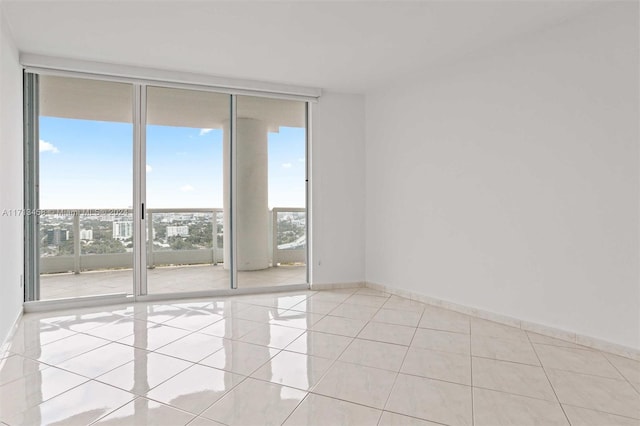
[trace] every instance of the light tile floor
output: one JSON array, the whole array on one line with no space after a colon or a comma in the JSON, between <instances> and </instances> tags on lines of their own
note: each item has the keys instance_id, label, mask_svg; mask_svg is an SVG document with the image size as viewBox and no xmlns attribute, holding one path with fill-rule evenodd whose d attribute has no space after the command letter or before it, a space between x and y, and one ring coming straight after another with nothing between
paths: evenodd
<instances>
[{"instance_id":1,"label":"light tile floor","mask_svg":"<svg viewBox=\"0 0 640 426\"><path fill-rule=\"evenodd\" d=\"M14 338L0 354L0 421L9 425L65 424L146 425L385 425L640 425L640 362L392 296L365 288L318 292L308 291L129 305L24 315Z\"/></svg>"}]
</instances>

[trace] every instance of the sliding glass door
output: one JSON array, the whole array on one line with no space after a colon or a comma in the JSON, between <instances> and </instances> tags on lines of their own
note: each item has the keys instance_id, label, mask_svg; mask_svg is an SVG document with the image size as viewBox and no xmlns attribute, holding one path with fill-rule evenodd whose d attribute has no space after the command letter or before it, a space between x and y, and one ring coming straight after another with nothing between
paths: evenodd
<instances>
[{"instance_id":1,"label":"sliding glass door","mask_svg":"<svg viewBox=\"0 0 640 426\"><path fill-rule=\"evenodd\" d=\"M55 76L39 76L39 134L35 163L39 165L39 203L37 239L39 250L39 299L43 300L112 294L131 294L133 290L133 183L132 178L133 156L133 88L131 84Z\"/></svg>"},{"instance_id":2,"label":"sliding glass door","mask_svg":"<svg viewBox=\"0 0 640 426\"><path fill-rule=\"evenodd\" d=\"M225 93L184 85L145 84L124 79L103 80L82 75L25 73L25 211L38 212L25 217L27 301L77 298L87 296L152 296L162 294L204 294L218 290L260 288L307 283L307 102Z\"/></svg>"},{"instance_id":3,"label":"sliding glass door","mask_svg":"<svg viewBox=\"0 0 640 426\"><path fill-rule=\"evenodd\" d=\"M146 205L145 219L147 227L146 261L147 267L147 290L149 294L199 291L217 289L229 289L229 263L224 256L225 228L223 224L224 209L223 204L225 161L223 149L223 129L230 121L230 96L217 93L161 87L148 87L146 91Z\"/></svg>"},{"instance_id":4,"label":"sliding glass door","mask_svg":"<svg viewBox=\"0 0 640 426\"><path fill-rule=\"evenodd\" d=\"M261 287L303 283L307 281L306 264L306 106L303 102L248 96L238 96L236 104L237 111L236 128L236 211L238 288Z\"/></svg>"}]
</instances>

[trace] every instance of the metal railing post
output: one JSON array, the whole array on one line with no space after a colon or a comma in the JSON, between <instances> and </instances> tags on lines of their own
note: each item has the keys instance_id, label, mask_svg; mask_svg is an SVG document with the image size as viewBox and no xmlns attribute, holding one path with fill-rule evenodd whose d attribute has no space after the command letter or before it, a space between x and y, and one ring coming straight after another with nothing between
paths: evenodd
<instances>
[{"instance_id":1,"label":"metal railing post","mask_svg":"<svg viewBox=\"0 0 640 426\"><path fill-rule=\"evenodd\" d=\"M277 239L278 233L278 224L277 226L278 211L275 207L271 210L272 220L272 267L278 267L278 243Z\"/></svg>"},{"instance_id":2,"label":"metal railing post","mask_svg":"<svg viewBox=\"0 0 640 426\"><path fill-rule=\"evenodd\" d=\"M74 273L79 275L80 271L80 254L81 248L79 211L75 211L73 217L73 223L74 245Z\"/></svg>"},{"instance_id":3,"label":"metal railing post","mask_svg":"<svg viewBox=\"0 0 640 426\"><path fill-rule=\"evenodd\" d=\"M212 212L212 254L213 256L212 263L214 266L217 265L217 244L218 246L217 237L217 223L218 213L215 209Z\"/></svg>"},{"instance_id":4,"label":"metal railing post","mask_svg":"<svg viewBox=\"0 0 640 426\"><path fill-rule=\"evenodd\" d=\"M147 227L147 269L154 269L153 248L153 242L154 238L153 233L153 212L148 208L146 213Z\"/></svg>"}]
</instances>

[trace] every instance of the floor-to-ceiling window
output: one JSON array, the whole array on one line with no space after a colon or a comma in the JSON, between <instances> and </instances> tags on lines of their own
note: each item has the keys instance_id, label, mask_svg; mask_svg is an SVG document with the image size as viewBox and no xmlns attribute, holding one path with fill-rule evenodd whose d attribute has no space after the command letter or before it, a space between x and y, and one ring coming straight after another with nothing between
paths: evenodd
<instances>
[{"instance_id":1,"label":"floor-to-ceiling window","mask_svg":"<svg viewBox=\"0 0 640 426\"><path fill-rule=\"evenodd\" d=\"M148 293L168 293L230 288L229 263L223 257L225 229L223 225L223 203L225 163L223 148L223 127L230 122L230 95L208 92L161 87L148 87L146 93L146 161L145 165L147 238L146 253Z\"/></svg>"},{"instance_id":2,"label":"floor-to-ceiling window","mask_svg":"<svg viewBox=\"0 0 640 426\"><path fill-rule=\"evenodd\" d=\"M236 158L237 262L239 287L306 283L306 109L304 103L292 101L249 96L237 96L236 140L237 152Z\"/></svg>"},{"instance_id":3,"label":"floor-to-ceiling window","mask_svg":"<svg viewBox=\"0 0 640 426\"><path fill-rule=\"evenodd\" d=\"M83 296L114 295L198 294L218 290L257 288L307 283L307 101L235 94L185 85L148 84L125 80L43 73L25 73L26 145L26 208L40 210L26 220L28 269L36 271L29 280L26 300L70 299Z\"/></svg>"},{"instance_id":4,"label":"floor-to-ceiling window","mask_svg":"<svg viewBox=\"0 0 640 426\"><path fill-rule=\"evenodd\" d=\"M133 183L132 178L133 156L133 122L132 111L133 85L123 83L44 75L39 80L38 194L40 211L38 232L40 284L39 296L41 300L120 293L129 294L133 293Z\"/></svg>"}]
</instances>

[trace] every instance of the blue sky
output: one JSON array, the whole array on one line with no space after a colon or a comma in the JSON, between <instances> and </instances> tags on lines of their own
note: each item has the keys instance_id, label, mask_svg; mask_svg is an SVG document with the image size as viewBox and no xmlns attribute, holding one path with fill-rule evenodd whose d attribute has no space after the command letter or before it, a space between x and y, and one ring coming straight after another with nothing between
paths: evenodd
<instances>
[{"instance_id":1,"label":"blue sky","mask_svg":"<svg viewBox=\"0 0 640 426\"><path fill-rule=\"evenodd\" d=\"M44 209L79 208L125 208L132 205L132 124L45 117L40 117L40 207ZM147 126L147 207L154 208L223 207L222 156L222 130L159 126ZM269 133L268 143L269 165L269 207L305 207L305 133L303 128L281 127L279 133Z\"/></svg>"}]
</instances>

